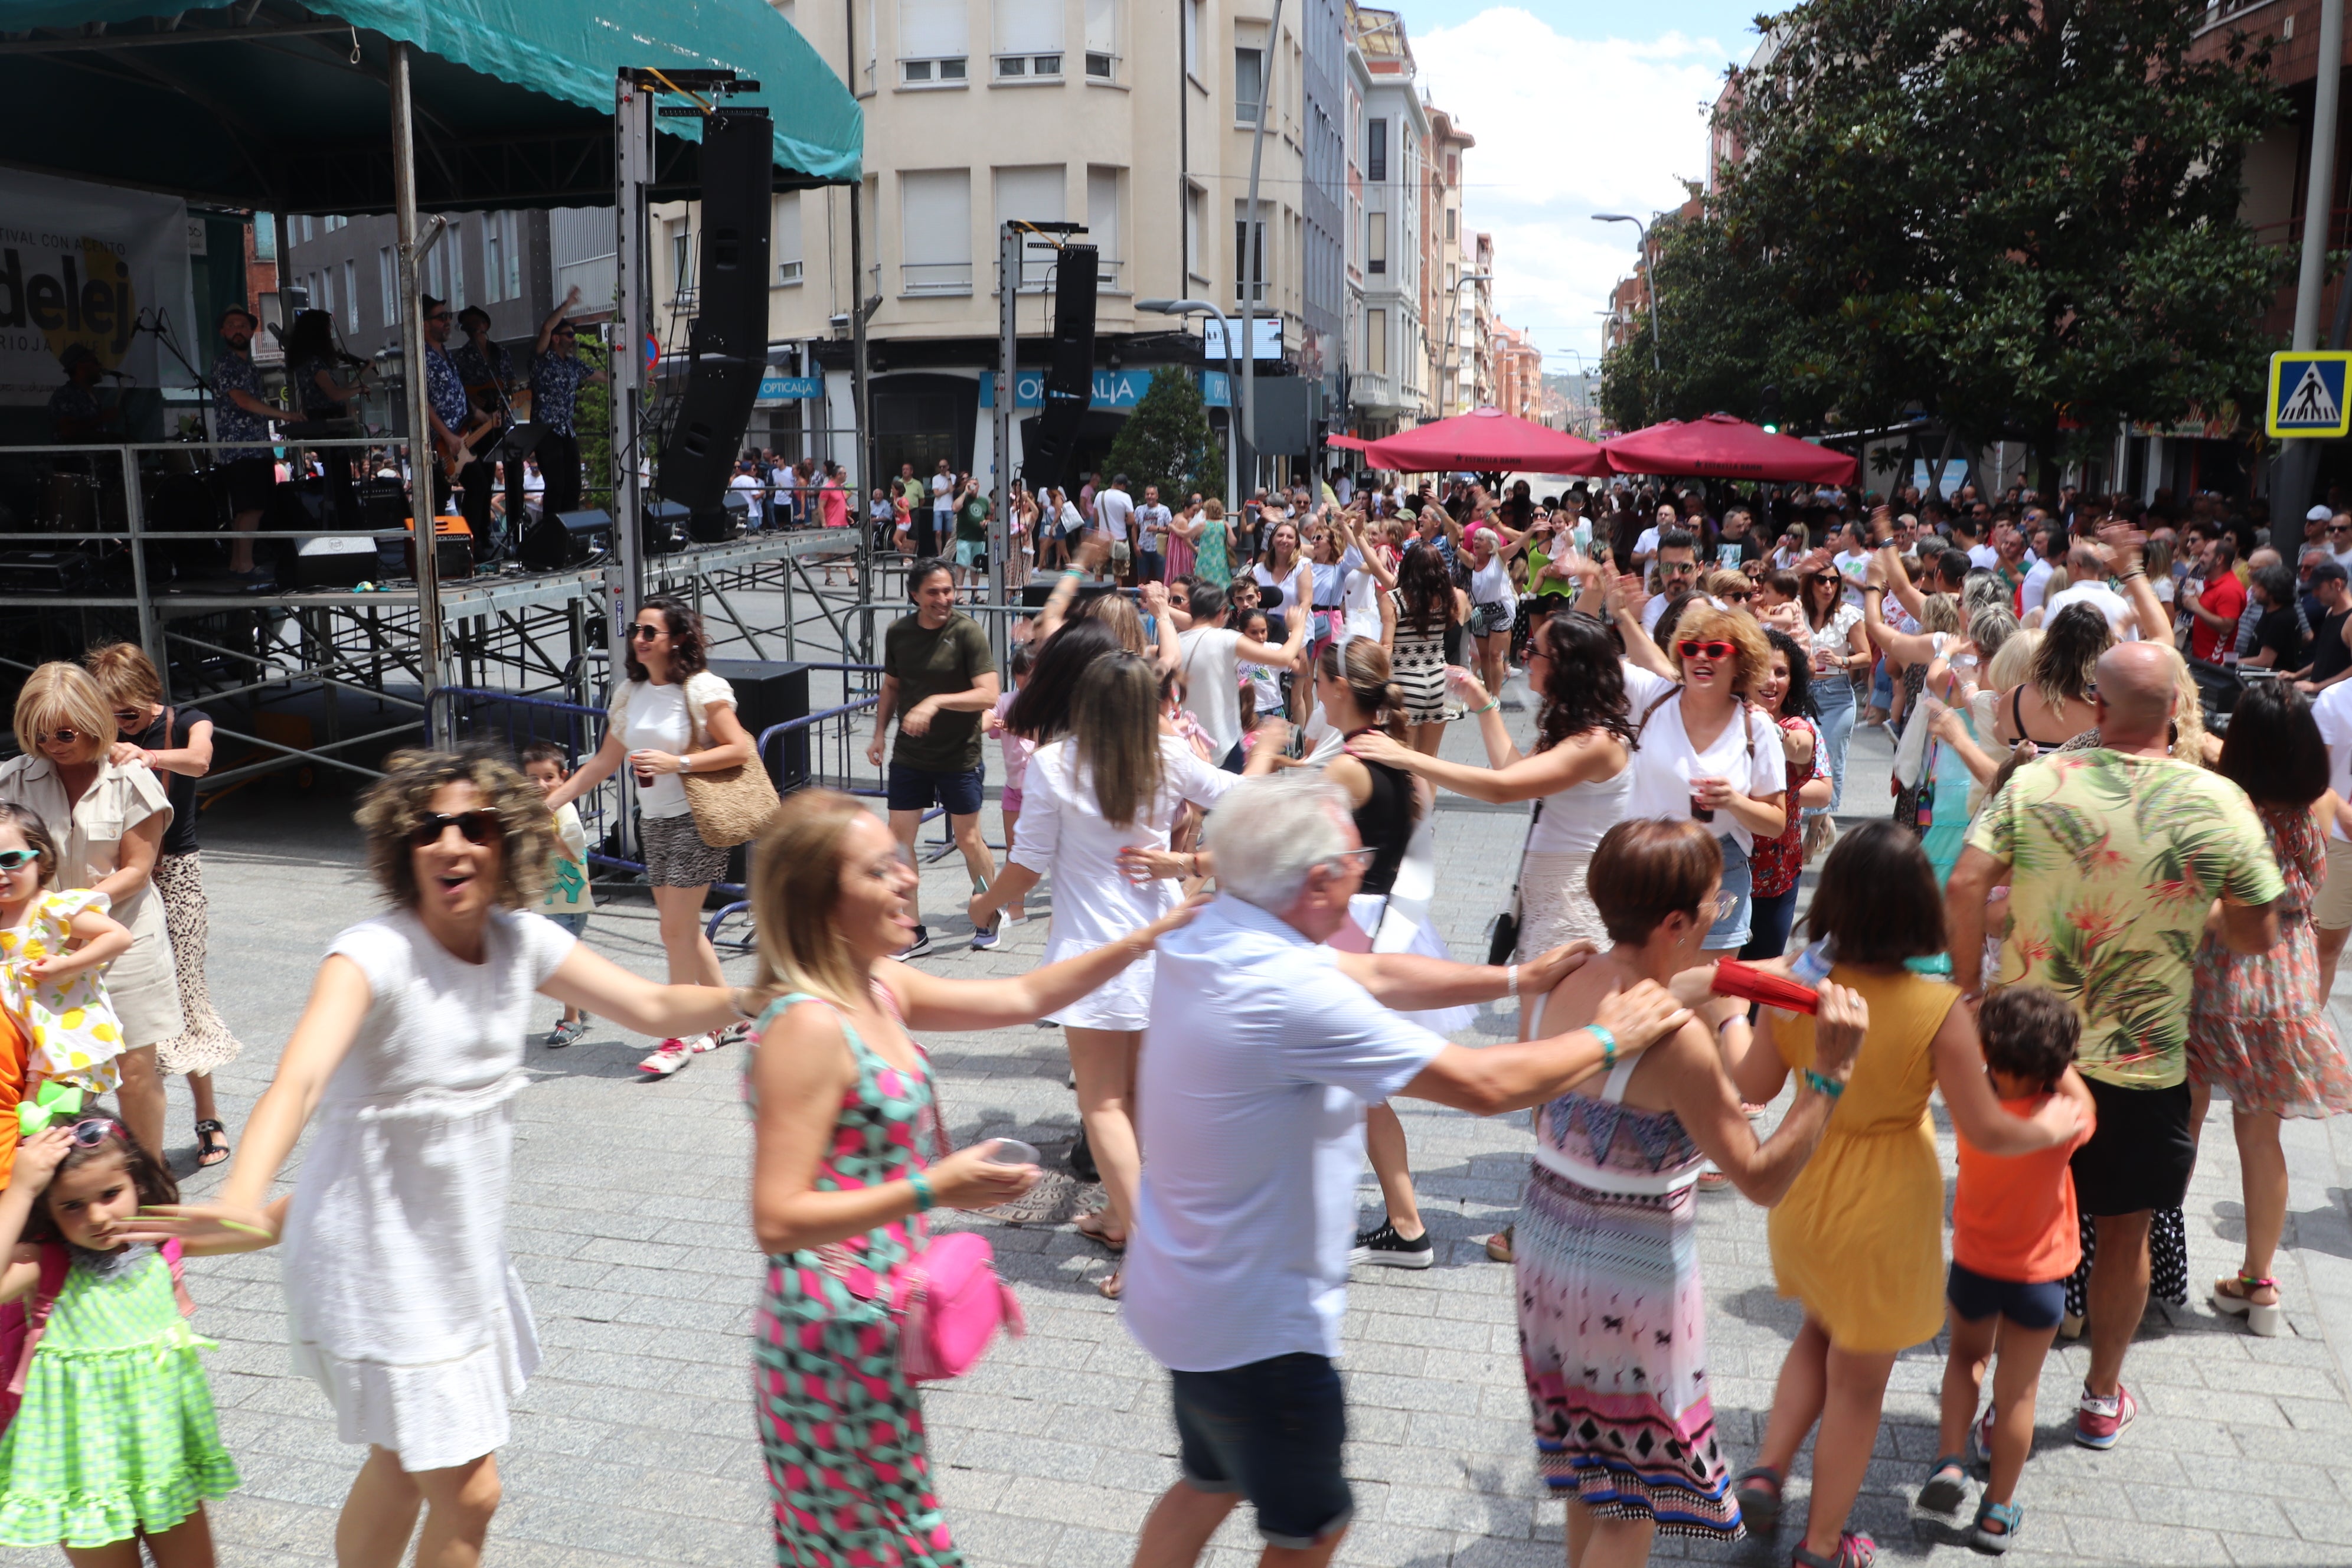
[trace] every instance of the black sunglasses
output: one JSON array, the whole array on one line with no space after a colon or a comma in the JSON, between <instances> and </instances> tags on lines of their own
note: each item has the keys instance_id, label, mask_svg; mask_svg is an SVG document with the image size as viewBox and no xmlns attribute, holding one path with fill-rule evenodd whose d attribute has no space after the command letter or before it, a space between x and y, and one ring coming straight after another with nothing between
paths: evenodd
<instances>
[{"instance_id":1,"label":"black sunglasses","mask_svg":"<svg viewBox=\"0 0 2352 1568\"><path fill-rule=\"evenodd\" d=\"M650 640L666 634L666 628L642 624L634 624L630 630L630 636L636 640Z\"/></svg>"},{"instance_id":2,"label":"black sunglasses","mask_svg":"<svg viewBox=\"0 0 2352 1568\"><path fill-rule=\"evenodd\" d=\"M453 815L427 814L409 833L412 847L422 848L436 845L450 827L455 826L467 843L479 847L502 835L502 826L493 811L478 809Z\"/></svg>"}]
</instances>

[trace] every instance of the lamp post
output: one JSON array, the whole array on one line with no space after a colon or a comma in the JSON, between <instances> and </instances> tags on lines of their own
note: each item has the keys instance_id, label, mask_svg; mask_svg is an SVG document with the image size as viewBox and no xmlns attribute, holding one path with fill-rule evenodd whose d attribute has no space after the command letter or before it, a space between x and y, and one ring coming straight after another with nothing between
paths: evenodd
<instances>
[{"instance_id":1,"label":"lamp post","mask_svg":"<svg viewBox=\"0 0 2352 1568\"><path fill-rule=\"evenodd\" d=\"M1210 301L1191 299L1176 300L1151 298L1137 301L1137 308L1146 312L1183 317L1202 313L1213 315L1219 321L1225 347L1229 376L1228 392L1229 439L1226 445L1228 504L1237 514L1244 500L1239 493L1238 447L1240 437L1235 395L1240 379L1231 322L1220 307Z\"/></svg>"},{"instance_id":2,"label":"lamp post","mask_svg":"<svg viewBox=\"0 0 2352 1568\"><path fill-rule=\"evenodd\" d=\"M1663 374L1659 346L1660 335L1656 301L1655 258L1650 248L1649 227L1632 215L1613 214L1594 214L1592 221L1632 224L1636 227L1639 244L1647 267L1646 287L1651 320L1654 372L1662 381Z\"/></svg>"},{"instance_id":3,"label":"lamp post","mask_svg":"<svg viewBox=\"0 0 2352 1568\"><path fill-rule=\"evenodd\" d=\"M1448 338L1453 350L1453 370L1457 382L1462 365L1462 359L1458 314L1458 293L1464 284L1493 281L1491 274L1472 273L1460 276L1448 287Z\"/></svg>"}]
</instances>

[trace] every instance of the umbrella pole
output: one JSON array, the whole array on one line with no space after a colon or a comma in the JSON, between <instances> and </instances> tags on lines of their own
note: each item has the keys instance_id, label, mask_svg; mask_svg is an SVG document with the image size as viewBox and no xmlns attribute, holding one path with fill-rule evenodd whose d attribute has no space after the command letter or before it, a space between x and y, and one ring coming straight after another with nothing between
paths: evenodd
<instances>
[{"instance_id":1,"label":"umbrella pole","mask_svg":"<svg viewBox=\"0 0 2352 1568\"><path fill-rule=\"evenodd\" d=\"M418 666L424 692L427 745L436 744L432 697L442 682L442 617L438 579L434 476L438 458L433 437L419 268L420 255L415 157L410 45L395 39L391 42L389 79L400 281L408 409L411 516L418 608Z\"/></svg>"}]
</instances>

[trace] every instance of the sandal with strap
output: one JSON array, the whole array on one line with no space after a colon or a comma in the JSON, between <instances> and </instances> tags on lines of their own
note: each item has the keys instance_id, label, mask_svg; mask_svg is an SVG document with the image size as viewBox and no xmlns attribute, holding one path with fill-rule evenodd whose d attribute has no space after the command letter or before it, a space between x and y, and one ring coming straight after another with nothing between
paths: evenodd
<instances>
[{"instance_id":1,"label":"sandal with strap","mask_svg":"<svg viewBox=\"0 0 2352 1568\"><path fill-rule=\"evenodd\" d=\"M231 1146L226 1137L226 1126L219 1121L207 1119L195 1122L198 1143L197 1167L205 1169L217 1164L230 1157Z\"/></svg>"},{"instance_id":2,"label":"sandal with strap","mask_svg":"<svg viewBox=\"0 0 2352 1568\"><path fill-rule=\"evenodd\" d=\"M1997 1503L1986 1499L1979 1506L1969 1542L1971 1546L1979 1552L1999 1555L2007 1552L2021 1524L2022 1508L2012 1503ZM1986 1528L1989 1522L2001 1527L1998 1531Z\"/></svg>"},{"instance_id":3,"label":"sandal with strap","mask_svg":"<svg viewBox=\"0 0 2352 1568\"><path fill-rule=\"evenodd\" d=\"M1776 1528L1781 1510L1784 1479L1780 1472L1772 1467L1759 1465L1744 1471L1736 1480L1733 1492L1743 1521L1753 1535L1769 1536Z\"/></svg>"},{"instance_id":4,"label":"sandal with strap","mask_svg":"<svg viewBox=\"0 0 2352 1568\"><path fill-rule=\"evenodd\" d=\"M1114 1254L1123 1253L1128 1246L1125 1234L1113 1235L1107 1216L1108 1210L1095 1210L1078 1216L1074 1222L1075 1227L1080 1235L1097 1243Z\"/></svg>"},{"instance_id":5,"label":"sandal with strap","mask_svg":"<svg viewBox=\"0 0 2352 1568\"><path fill-rule=\"evenodd\" d=\"M2217 1280L2210 1297L2215 1309L2225 1315L2246 1317L2250 1331L2260 1337L2277 1337L2284 1330L2284 1310L2280 1302L2256 1303L2250 1299L2253 1291L2267 1289L2276 1294L2279 1286L2276 1279L2251 1276L2242 1271L2234 1277Z\"/></svg>"},{"instance_id":6,"label":"sandal with strap","mask_svg":"<svg viewBox=\"0 0 2352 1568\"><path fill-rule=\"evenodd\" d=\"M1810 1551L1801 1544L1792 1551L1791 1568L1870 1568L1875 1562L1875 1542L1867 1534L1847 1531L1842 1532L1835 1555L1826 1557Z\"/></svg>"},{"instance_id":7,"label":"sandal with strap","mask_svg":"<svg viewBox=\"0 0 2352 1568\"><path fill-rule=\"evenodd\" d=\"M1966 1464L1961 1455L1940 1456L1935 1462L1917 1496L1918 1507L1947 1515L1956 1513L1965 1500L1967 1490Z\"/></svg>"}]
</instances>

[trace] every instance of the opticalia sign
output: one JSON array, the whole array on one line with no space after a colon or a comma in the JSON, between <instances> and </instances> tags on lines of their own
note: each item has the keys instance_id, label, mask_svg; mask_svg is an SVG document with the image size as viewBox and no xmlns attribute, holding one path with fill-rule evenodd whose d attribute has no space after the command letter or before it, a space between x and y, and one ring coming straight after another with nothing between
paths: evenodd
<instances>
[{"instance_id":1,"label":"opticalia sign","mask_svg":"<svg viewBox=\"0 0 2352 1568\"><path fill-rule=\"evenodd\" d=\"M1150 388L1154 372L1150 368L1115 371L1098 370L1093 374L1090 409L1128 412L1139 405ZM1024 369L1015 374L1015 407L1022 409L1043 408L1045 374L1042 369ZM1202 390L1203 405L1212 408L1231 406L1230 375L1223 372L1192 372L1196 384ZM980 407L994 406L994 374L983 373L980 379Z\"/></svg>"}]
</instances>

